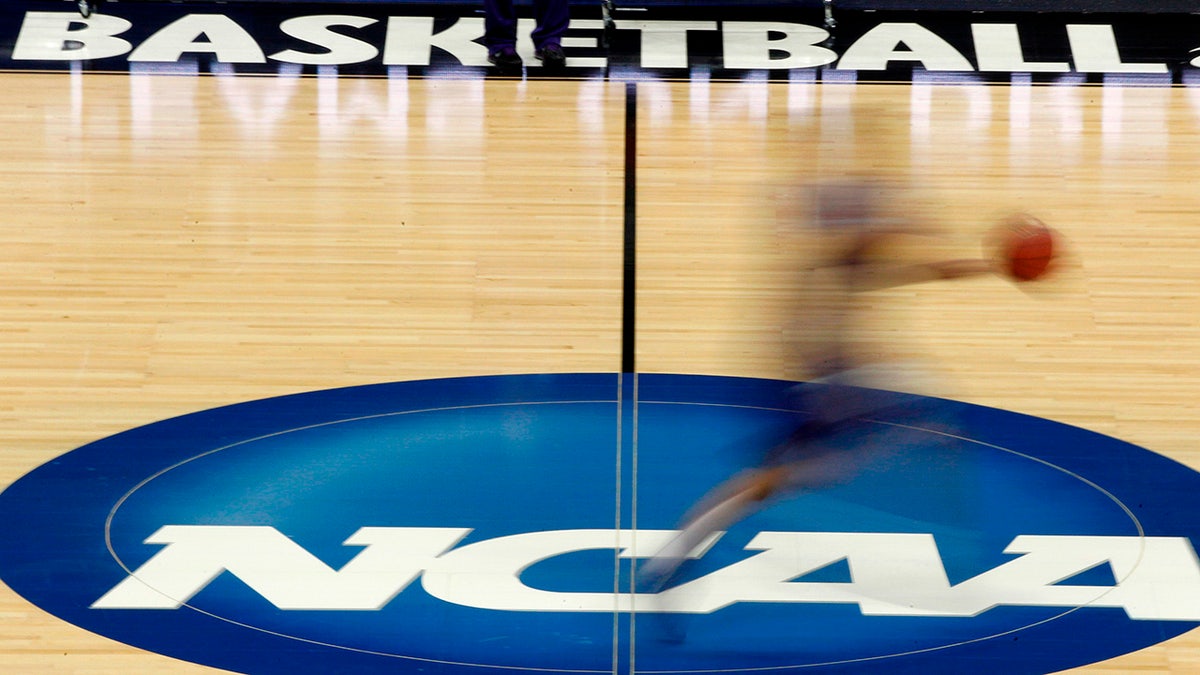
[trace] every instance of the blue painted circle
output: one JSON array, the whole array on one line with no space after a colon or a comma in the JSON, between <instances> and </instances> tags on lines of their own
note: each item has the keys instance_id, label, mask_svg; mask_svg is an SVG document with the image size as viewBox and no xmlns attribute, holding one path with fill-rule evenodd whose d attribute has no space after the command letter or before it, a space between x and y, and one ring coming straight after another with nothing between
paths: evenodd
<instances>
[{"instance_id":1,"label":"blue painted circle","mask_svg":"<svg viewBox=\"0 0 1200 675\"><path fill-rule=\"evenodd\" d=\"M1131 620L1121 608L998 606L971 617L865 616L855 604L740 602L711 613L687 615L688 641L681 645L657 642L654 615L619 612L534 612L471 608L437 599L414 580L378 610L282 610L229 573L220 574L178 609L94 609L90 605L164 548L144 541L164 525L269 526L336 571L362 550L342 543L361 527L469 529L457 548L501 537L559 530L670 529L688 507L714 485L754 460L771 437L803 416L791 408L789 382L696 376L587 374L484 377L374 385L248 402L151 424L85 446L39 467L0 494L0 578L29 601L71 623L120 641L185 660L247 673L340 672L698 672L727 671L1050 672L1141 649L1196 627L1191 621ZM951 401L913 398L864 430L881 448L854 471L817 490L779 501L731 528L688 574L699 577L748 558L747 543L758 532L931 533L952 585L974 577L1017 557L1003 550L1017 535L1163 536L1196 539L1200 531L1200 473L1123 441L1050 421ZM567 593L604 593L628 586L628 568L608 550L587 550L553 557L526 568L520 579L531 587ZM833 565L817 581L844 581Z\"/></svg>"}]
</instances>

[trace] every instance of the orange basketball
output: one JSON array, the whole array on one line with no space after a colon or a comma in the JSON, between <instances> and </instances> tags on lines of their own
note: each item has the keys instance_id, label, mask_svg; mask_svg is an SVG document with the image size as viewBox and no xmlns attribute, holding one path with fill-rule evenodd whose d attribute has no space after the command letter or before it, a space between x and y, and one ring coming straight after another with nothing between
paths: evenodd
<instances>
[{"instance_id":1,"label":"orange basketball","mask_svg":"<svg viewBox=\"0 0 1200 675\"><path fill-rule=\"evenodd\" d=\"M1027 215L1022 215L1008 220L1007 235L1003 254L1008 274L1016 281L1032 281L1044 277L1051 268L1056 255L1057 242L1055 233L1038 219Z\"/></svg>"}]
</instances>

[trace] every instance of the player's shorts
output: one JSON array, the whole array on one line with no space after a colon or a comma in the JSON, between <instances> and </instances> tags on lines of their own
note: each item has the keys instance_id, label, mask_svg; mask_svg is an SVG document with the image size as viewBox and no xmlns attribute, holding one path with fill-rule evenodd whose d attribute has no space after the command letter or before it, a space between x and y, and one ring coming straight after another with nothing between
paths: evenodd
<instances>
[{"instance_id":1,"label":"player's shorts","mask_svg":"<svg viewBox=\"0 0 1200 675\"><path fill-rule=\"evenodd\" d=\"M810 459L824 454L858 448L899 424L912 423L916 424L926 420L931 407L928 396L885 388L881 385L904 386L904 382L884 375L877 369L860 368L844 371L816 380L798 385L792 390L792 404L797 412L797 423L786 439L771 448L764 459L764 465L771 466ZM881 418L888 420L887 424L880 422Z\"/></svg>"}]
</instances>

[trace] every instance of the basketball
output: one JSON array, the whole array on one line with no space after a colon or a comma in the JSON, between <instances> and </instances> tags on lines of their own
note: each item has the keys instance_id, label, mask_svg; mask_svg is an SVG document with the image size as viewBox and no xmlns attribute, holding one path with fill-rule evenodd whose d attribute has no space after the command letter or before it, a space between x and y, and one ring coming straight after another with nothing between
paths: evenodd
<instances>
[{"instance_id":1,"label":"basketball","mask_svg":"<svg viewBox=\"0 0 1200 675\"><path fill-rule=\"evenodd\" d=\"M1032 281L1044 277L1050 270L1056 256L1057 238L1055 233L1037 218L1026 215L1011 217L1006 224L1006 238L1002 258L1009 276L1016 281Z\"/></svg>"}]
</instances>

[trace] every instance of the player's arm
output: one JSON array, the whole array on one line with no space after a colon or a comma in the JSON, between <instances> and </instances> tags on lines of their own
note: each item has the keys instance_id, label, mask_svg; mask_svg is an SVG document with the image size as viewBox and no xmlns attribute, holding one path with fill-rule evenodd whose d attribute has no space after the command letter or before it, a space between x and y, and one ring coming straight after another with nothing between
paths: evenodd
<instances>
[{"instance_id":1,"label":"player's arm","mask_svg":"<svg viewBox=\"0 0 1200 675\"><path fill-rule=\"evenodd\" d=\"M971 258L967 259L948 260L929 263L927 266L936 279L957 279L994 273L995 269L994 264L988 260Z\"/></svg>"},{"instance_id":2,"label":"player's arm","mask_svg":"<svg viewBox=\"0 0 1200 675\"><path fill-rule=\"evenodd\" d=\"M860 266L854 280L857 289L865 291L875 290L939 280L967 278L995 273L995 265L985 259L954 259L948 260L910 264L876 264Z\"/></svg>"}]
</instances>

